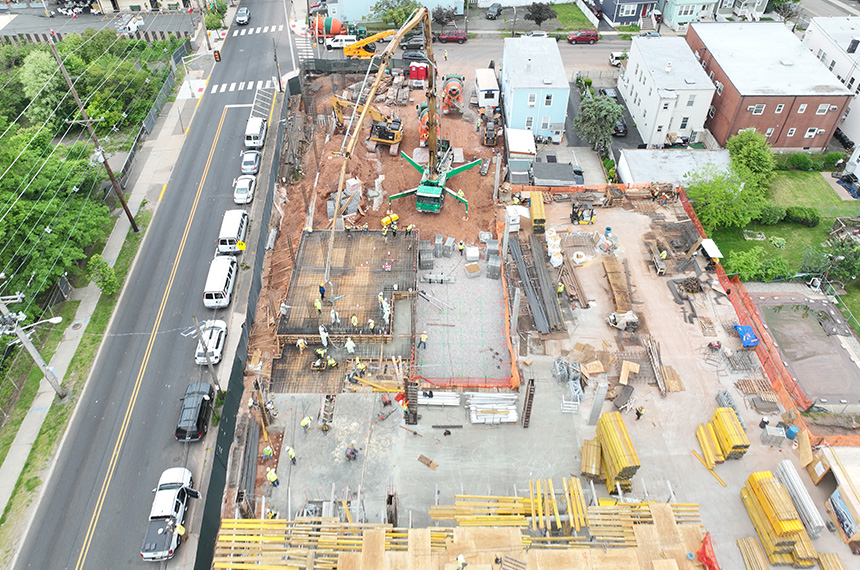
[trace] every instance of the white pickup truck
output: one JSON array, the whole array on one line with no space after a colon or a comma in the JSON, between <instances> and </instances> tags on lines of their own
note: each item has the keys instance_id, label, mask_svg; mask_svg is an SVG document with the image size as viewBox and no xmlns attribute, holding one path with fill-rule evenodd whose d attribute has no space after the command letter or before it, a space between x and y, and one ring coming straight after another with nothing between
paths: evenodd
<instances>
[{"instance_id":1,"label":"white pickup truck","mask_svg":"<svg viewBox=\"0 0 860 570\"><path fill-rule=\"evenodd\" d=\"M179 527L184 524L189 498L199 498L199 492L192 488L193 481L191 472L186 468L177 467L168 469L161 475L157 488L153 490L155 496L149 517L149 521L141 551L142 559L148 561L162 561L172 559L181 541L182 532Z\"/></svg>"}]
</instances>

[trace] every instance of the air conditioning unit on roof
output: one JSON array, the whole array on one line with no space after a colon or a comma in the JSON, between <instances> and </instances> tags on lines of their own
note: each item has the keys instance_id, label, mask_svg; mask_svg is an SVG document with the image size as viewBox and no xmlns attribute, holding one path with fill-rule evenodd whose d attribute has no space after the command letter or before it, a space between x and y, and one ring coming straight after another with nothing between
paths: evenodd
<instances>
[{"instance_id":1,"label":"air conditioning unit on roof","mask_svg":"<svg viewBox=\"0 0 860 570\"><path fill-rule=\"evenodd\" d=\"M753 105L754 106L749 106L747 107L747 111L753 111L755 110L755 106Z\"/></svg>"},{"instance_id":2,"label":"air conditioning unit on roof","mask_svg":"<svg viewBox=\"0 0 860 570\"><path fill-rule=\"evenodd\" d=\"M829 111L834 111L838 110L838 106L836 105L831 105L829 109L831 110Z\"/></svg>"}]
</instances>

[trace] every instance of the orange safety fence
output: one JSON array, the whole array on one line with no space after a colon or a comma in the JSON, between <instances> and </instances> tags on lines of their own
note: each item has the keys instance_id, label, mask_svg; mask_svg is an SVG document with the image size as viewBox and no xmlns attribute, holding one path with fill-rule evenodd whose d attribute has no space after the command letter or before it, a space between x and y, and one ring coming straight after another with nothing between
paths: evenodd
<instances>
[{"instance_id":1,"label":"orange safety fence","mask_svg":"<svg viewBox=\"0 0 860 570\"><path fill-rule=\"evenodd\" d=\"M798 382L790 373L783 362L778 349L750 295L740 280L736 277L729 278L721 264L717 264L716 273L721 285L726 292L738 318L739 324L752 327L760 341L755 350L757 356L773 389L778 396L783 407L787 410L794 410L796 417L793 423L800 429L808 431L812 445L817 445L825 441L830 445L860 446L860 436L817 436L806 424L800 415L800 411L809 409L814 403L803 391ZM682 187L678 194L684 209L701 237L707 236Z\"/></svg>"}]
</instances>

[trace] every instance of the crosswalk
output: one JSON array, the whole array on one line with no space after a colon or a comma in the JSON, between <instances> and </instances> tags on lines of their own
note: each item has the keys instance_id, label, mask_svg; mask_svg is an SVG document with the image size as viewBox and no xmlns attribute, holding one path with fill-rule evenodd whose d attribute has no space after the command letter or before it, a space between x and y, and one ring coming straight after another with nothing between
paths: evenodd
<instances>
[{"instance_id":1,"label":"crosswalk","mask_svg":"<svg viewBox=\"0 0 860 570\"><path fill-rule=\"evenodd\" d=\"M235 29L232 34L233 37L257 34L264 33L262 34L273 32L282 32L285 26L282 24L277 26L251 27L244 27Z\"/></svg>"},{"instance_id":2,"label":"crosswalk","mask_svg":"<svg viewBox=\"0 0 860 570\"><path fill-rule=\"evenodd\" d=\"M262 80L242 82L235 82L211 85L209 92L211 94L229 92L250 90L271 89L277 87L277 82L273 78L268 80Z\"/></svg>"},{"instance_id":3,"label":"crosswalk","mask_svg":"<svg viewBox=\"0 0 860 570\"><path fill-rule=\"evenodd\" d=\"M299 60L312 59L314 56L313 43L312 39L306 36L294 36L296 52Z\"/></svg>"}]
</instances>

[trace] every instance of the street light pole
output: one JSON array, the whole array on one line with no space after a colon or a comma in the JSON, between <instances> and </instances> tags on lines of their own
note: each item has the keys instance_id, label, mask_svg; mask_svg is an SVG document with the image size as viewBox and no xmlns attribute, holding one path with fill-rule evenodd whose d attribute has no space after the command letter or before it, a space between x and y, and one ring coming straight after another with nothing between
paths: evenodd
<instances>
[{"instance_id":1,"label":"street light pole","mask_svg":"<svg viewBox=\"0 0 860 570\"><path fill-rule=\"evenodd\" d=\"M6 305L7 302L22 302L24 299L23 294L19 293L13 296L0 297L0 313L2 313L1 322L7 326L13 328L20 341L30 354L48 382L55 391L57 395L60 399L64 399L68 394L66 390L62 388L53 369L49 367L31 341L29 337L19 325L17 316L12 314L8 309Z\"/></svg>"}]
</instances>

